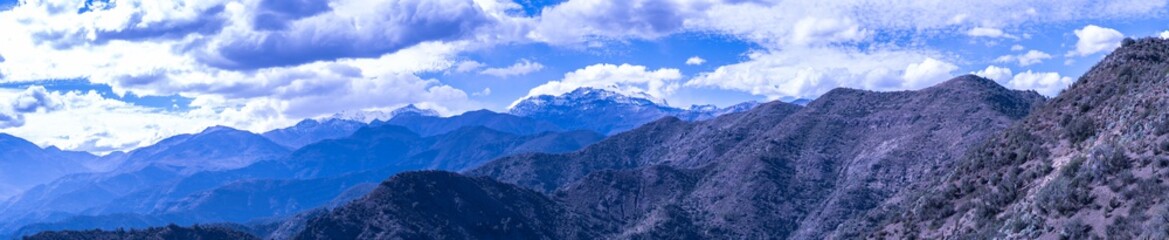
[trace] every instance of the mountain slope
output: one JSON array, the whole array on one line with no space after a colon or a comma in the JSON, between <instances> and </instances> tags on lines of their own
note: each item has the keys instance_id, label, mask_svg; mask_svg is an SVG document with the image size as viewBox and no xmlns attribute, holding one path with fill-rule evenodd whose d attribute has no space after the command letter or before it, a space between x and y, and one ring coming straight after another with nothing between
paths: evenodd
<instances>
[{"instance_id":1,"label":"mountain slope","mask_svg":"<svg viewBox=\"0 0 1169 240\"><path fill-rule=\"evenodd\" d=\"M36 185L48 182L68 174L94 171L96 167L91 167L98 157L86 153L62 151L54 147L41 148L32 143L14 136L0 133L0 200L13 196Z\"/></svg>"},{"instance_id":2,"label":"mountain slope","mask_svg":"<svg viewBox=\"0 0 1169 240\"><path fill-rule=\"evenodd\" d=\"M291 127L269 131L262 134L265 137L283 146L293 149L298 149L306 145L328 139L336 139L346 137L355 132L366 124L356 121L331 118L325 120L307 119L302 121Z\"/></svg>"},{"instance_id":3,"label":"mountain slope","mask_svg":"<svg viewBox=\"0 0 1169 240\"><path fill-rule=\"evenodd\" d=\"M451 173L437 172L413 172L398 175L388 180L367 196L344 207L339 208L324 216L310 220L307 228L294 239L592 239L588 232L579 231L589 224L539 193L500 183L487 179L466 177Z\"/></svg>"},{"instance_id":4,"label":"mountain slope","mask_svg":"<svg viewBox=\"0 0 1169 240\"><path fill-rule=\"evenodd\" d=\"M1168 236L1169 214L1163 193L1167 187L1161 180L1168 176L1169 128L1169 83L1165 77L1169 72L1169 40L1151 39L1128 40L1064 92L1023 121L974 151L950 174L926 185L931 187L907 196L905 201L886 204L887 211L871 214L880 221L872 238L1071 238L1161 239Z\"/></svg>"},{"instance_id":5,"label":"mountain slope","mask_svg":"<svg viewBox=\"0 0 1169 240\"><path fill-rule=\"evenodd\" d=\"M157 144L124 154L101 160L122 162L114 171L68 175L48 183L36 186L0 205L0 232L7 232L29 223L56 220L110 203L114 200L135 192L179 181L185 177L203 172L228 170L243 167L259 161L278 158L288 153L287 149L256 134L222 127L214 127L197 134L185 134L162 140Z\"/></svg>"},{"instance_id":6,"label":"mountain slope","mask_svg":"<svg viewBox=\"0 0 1169 240\"><path fill-rule=\"evenodd\" d=\"M603 170L629 169L665 163L694 167L712 161L746 138L750 134L762 131L777 124L785 118L799 110L799 106L778 102L773 102L762 105L751 111L724 116L713 120L693 123L670 117L649 123L636 129L613 136L577 152L559 155L543 154L528 154L502 158L488 163L481 167L468 172L469 175L486 176L505 182L514 183L545 192L550 192L563 185L576 180L592 172Z\"/></svg>"},{"instance_id":7,"label":"mountain slope","mask_svg":"<svg viewBox=\"0 0 1169 240\"><path fill-rule=\"evenodd\" d=\"M478 126L461 128L446 134L429 137L422 137L399 126L385 125L365 128L346 138L324 141L306 146L282 159L262 162L240 169L212 172L201 172L171 183L164 183L129 194L101 206L90 208L85 213L103 216L114 216L127 213L141 214L146 222L163 223L169 221L186 224L224 221L241 222L262 218L285 217L315 208L341 204L366 194L371 188L365 185L373 185L401 171L427 169L460 170L479 165L483 162L505 155L528 152L563 152L572 151L600 140L603 136L596 133L581 131L520 136ZM100 227L107 230L109 225L95 225L84 218L76 218L52 225L40 225L41 229L57 226L85 229Z\"/></svg>"},{"instance_id":8,"label":"mountain slope","mask_svg":"<svg viewBox=\"0 0 1169 240\"><path fill-rule=\"evenodd\" d=\"M629 130L667 116L673 116L689 121L709 119L723 114L747 110L754 106L758 103L750 102L722 109L711 106L697 106L690 110L685 110L667 106L659 100L656 102L647 96L627 96L611 91L593 88L581 88L560 96L543 95L527 98L516 103L509 109L509 113L519 116L527 117L552 123L563 129L578 130L589 130L611 135Z\"/></svg>"},{"instance_id":9,"label":"mountain slope","mask_svg":"<svg viewBox=\"0 0 1169 240\"><path fill-rule=\"evenodd\" d=\"M443 134L465 127L480 126L503 132L521 135L528 135L551 131L561 131L562 128L547 122L507 114L497 113L486 110L477 110L450 117L442 117L412 114L401 115L384 122L376 121L371 125L380 125L384 124L400 126L404 127L423 136L431 136Z\"/></svg>"},{"instance_id":10,"label":"mountain slope","mask_svg":"<svg viewBox=\"0 0 1169 240\"><path fill-rule=\"evenodd\" d=\"M834 90L794 113L784 114L775 108L779 103L770 103L745 113L728 115L699 125L713 125L707 133L701 133L675 119L659 121L611 138L579 152L562 155L529 155L501 159L468 173L486 176L566 197L559 200L595 213L614 225L610 236L661 236L675 234L705 238L819 238L843 221L854 218L917 181L949 167L953 158L1027 114L1031 108L1044 100L1037 93L1010 91L984 78L964 76L924 90L887 93L845 89ZM677 132L690 137L660 138L661 133ZM681 151L675 147L659 146L703 146L695 150ZM601 150L605 146L647 146L643 149L630 147ZM609 182L620 175L631 182ZM648 177L656 180L645 182L631 181ZM611 175L615 177L590 177L595 174ZM623 144L614 144L622 139L633 139ZM641 200L611 201L633 197ZM636 188L628 188L629 184L643 184ZM613 216L615 209L626 209Z\"/></svg>"},{"instance_id":11,"label":"mountain slope","mask_svg":"<svg viewBox=\"0 0 1169 240\"><path fill-rule=\"evenodd\" d=\"M260 239L247 233L238 231L229 227L223 226L203 226L197 225L190 227L180 227L173 225L169 225L171 226L151 228L141 230L119 231L101 231L97 230L83 231L74 231L44 232L23 238L30 240L69 240L73 239L82 240L114 240L118 239L127 240L176 239L217 239L256 240Z\"/></svg>"}]
</instances>

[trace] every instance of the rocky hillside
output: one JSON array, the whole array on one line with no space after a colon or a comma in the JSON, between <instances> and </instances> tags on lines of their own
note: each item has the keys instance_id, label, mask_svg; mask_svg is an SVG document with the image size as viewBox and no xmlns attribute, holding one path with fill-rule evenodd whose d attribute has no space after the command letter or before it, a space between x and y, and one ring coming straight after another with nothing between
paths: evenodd
<instances>
[{"instance_id":1,"label":"rocky hillside","mask_svg":"<svg viewBox=\"0 0 1169 240\"><path fill-rule=\"evenodd\" d=\"M970 153L951 174L929 185L935 187L907 196L904 202L887 204L889 210L872 214L875 220L883 219L869 237L899 239L910 237L970 239L1005 238L1057 238L1074 239L1105 238L1128 239L1161 239L1169 237L1169 204L1165 203L1164 191L1169 190L1163 179L1169 176L1169 83L1169 39L1130 39L1064 92L1018 124Z\"/></svg>"},{"instance_id":2,"label":"rocky hillside","mask_svg":"<svg viewBox=\"0 0 1169 240\"><path fill-rule=\"evenodd\" d=\"M325 216L311 220L306 229L294 239L589 239L596 238L585 231L591 224L539 193L488 179L467 177L445 172L415 172L400 174L388 180L364 198L337 209Z\"/></svg>"},{"instance_id":3,"label":"rocky hillside","mask_svg":"<svg viewBox=\"0 0 1169 240\"><path fill-rule=\"evenodd\" d=\"M497 201L472 208L474 212L526 212L564 209L571 214L508 215L506 222L521 222L538 236L565 238L584 232L604 238L696 238L700 239L823 238L843 222L858 218L877 205L909 188L914 182L929 178L948 168L969 149L1026 115L1044 99L1034 92L1011 91L980 77L964 76L921 91L875 92L845 89L834 90L804 108L785 103L768 103L753 110L696 123L667 118L609 138L578 152L563 154L532 154L501 159L469 172L545 193L550 200ZM429 194L399 194L389 203L373 195L362 201L335 212L326 220L310 223L307 229L334 229L332 233L385 237L431 236L449 231L430 231L425 229L464 229L490 226L494 229L509 229L506 225L452 221L444 216L449 210L417 210L403 206L435 201ZM482 183L458 185L459 192L497 192L509 185ZM426 193L446 194L445 183L432 182ZM580 221L566 229L556 221ZM554 233L542 233L540 229L561 229ZM360 219L380 219L369 223Z\"/></svg>"},{"instance_id":4,"label":"rocky hillside","mask_svg":"<svg viewBox=\"0 0 1169 240\"><path fill-rule=\"evenodd\" d=\"M163 227L151 228L140 230L129 230L107 231L94 230L86 231L69 231L45 232L22 238L28 240L148 240L161 239L184 240L211 240L216 239L257 240L261 239L244 232L238 231L226 226L203 226L197 225L190 227L180 227L173 225Z\"/></svg>"}]
</instances>

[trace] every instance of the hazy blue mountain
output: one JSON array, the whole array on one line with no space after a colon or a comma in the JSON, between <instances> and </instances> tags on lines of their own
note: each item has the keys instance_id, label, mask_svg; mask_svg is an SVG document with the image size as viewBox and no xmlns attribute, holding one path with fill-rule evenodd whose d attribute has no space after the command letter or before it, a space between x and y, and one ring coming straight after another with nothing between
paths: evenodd
<instances>
[{"instance_id":1,"label":"hazy blue mountain","mask_svg":"<svg viewBox=\"0 0 1169 240\"><path fill-rule=\"evenodd\" d=\"M417 114L404 114L396 116L388 121L376 121L371 125L394 125L401 126L422 136L431 136L443 134L462 128L472 126L480 126L504 132L522 135L529 135L552 131L563 131L561 128L549 122L484 110L477 110L450 117L441 117Z\"/></svg>"},{"instance_id":2,"label":"hazy blue mountain","mask_svg":"<svg viewBox=\"0 0 1169 240\"><path fill-rule=\"evenodd\" d=\"M328 118L335 119L353 121L368 124L377 121L387 121L397 116L406 115L435 116L440 116L436 111L429 109L422 109L412 104L388 112L378 111L346 111L335 114Z\"/></svg>"},{"instance_id":3,"label":"hazy blue mountain","mask_svg":"<svg viewBox=\"0 0 1169 240\"><path fill-rule=\"evenodd\" d=\"M243 180L207 191L194 193L171 202L158 202L151 214L195 216L200 219L241 222L263 217L287 216L318 207L343 203L363 195L371 189L368 184L379 182L401 171L429 169L456 171L477 167L484 162L506 155L529 152L559 153L575 150L602 139L600 134L582 131L522 136L497 131L483 127L467 127L442 135L422 138L398 126L388 125L364 129L347 139L329 140L308 146L282 161L294 171L295 179Z\"/></svg>"},{"instance_id":4,"label":"hazy blue mountain","mask_svg":"<svg viewBox=\"0 0 1169 240\"><path fill-rule=\"evenodd\" d=\"M519 116L550 122L564 129L578 129L589 130L609 135L615 134L635 128L643 124L668 116L673 116L689 121L709 119L723 114L747 110L758 104L751 102L721 109L713 106L695 106L688 110L668 106L661 100L653 100L647 96L627 96L611 91L593 88L581 88L559 96L544 95L532 97L522 100L510 108L509 113Z\"/></svg>"},{"instance_id":5,"label":"hazy blue mountain","mask_svg":"<svg viewBox=\"0 0 1169 240\"><path fill-rule=\"evenodd\" d=\"M163 222L169 221L184 224L228 221L241 222L270 217L287 217L319 207L337 206L368 193L379 182L401 171L425 169L437 169L455 171L472 168L492 159L507 155L530 152L548 152L552 153L573 151L602 139L603 135L587 131L549 132L533 135L515 135L480 126L464 127L438 136L424 137L393 124L363 128L348 137L323 141L306 146L278 160L262 161L244 168L222 171L204 171L170 182L139 190L85 211L86 214L113 216L136 214L138 221ZM107 225L92 225L96 217L58 218L61 222L32 225L18 232L24 234L45 230L105 228L110 229Z\"/></svg>"},{"instance_id":6,"label":"hazy blue mountain","mask_svg":"<svg viewBox=\"0 0 1169 240\"><path fill-rule=\"evenodd\" d=\"M6 232L29 223L57 220L86 211L91 208L108 204L128 204L128 202L111 202L121 197L139 191L180 181L186 177L203 172L239 169L261 160L275 159L288 154L289 150L261 136L248 132L222 127L211 127L200 133L180 135L165 139L154 145L135 150L125 154L116 155L102 160L122 162L117 168L108 172L72 174L35 187L12 198L0 205L0 232Z\"/></svg>"},{"instance_id":7,"label":"hazy blue mountain","mask_svg":"<svg viewBox=\"0 0 1169 240\"><path fill-rule=\"evenodd\" d=\"M293 126L286 128L272 130L261 134L265 137L283 146L293 149L298 149L306 145L328 139L336 139L346 137L350 135L368 124L356 121L334 118L324 119L325 120L307 119L302 121Z\"/></svg>"},{"instance_id":8,"label":"hazy blue mountain","mask_svg":"<svg viewBox=\"0 0 1169 240\"><path fill-rule=\"evenodd\" d=\"M13 196L38 184L42 184L68 174L101 170L96 156L88 153L80 152L63 151L55 147L41 148L34 144L25 140L11 135L0 133L0 200L6 199Z\"/></svg>"}]
</instances>

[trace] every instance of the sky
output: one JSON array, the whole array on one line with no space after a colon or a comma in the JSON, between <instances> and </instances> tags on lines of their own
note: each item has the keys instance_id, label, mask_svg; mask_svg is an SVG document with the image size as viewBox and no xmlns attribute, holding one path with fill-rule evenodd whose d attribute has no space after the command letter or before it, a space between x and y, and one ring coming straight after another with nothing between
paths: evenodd
<instances>
[{"instance_id":1,"label":"sky","mask_svg":"<svg viewBox=\"0 0 1169 240\"><path fill-rule=\"evenodd\" d=\"M962 74L978 74L1011 88L1055 96L1128 37L1169 37L1167 0L845 0L830 1L728 0L283 0L0 0L0 130L44 146L98 153L135 149L177 134L197 132L209 126L221 125L257 132L286 127L298 121L346 111L389 110L412 103L450 116L479 108L505 112L515 102L531 96L560 94L582 87L603 88L629 94L646 94L678 108L709 104L724 106L746 101L813 99L832 89L842 87L883 91L921 89Z\"/></svg>"}]
</instances>

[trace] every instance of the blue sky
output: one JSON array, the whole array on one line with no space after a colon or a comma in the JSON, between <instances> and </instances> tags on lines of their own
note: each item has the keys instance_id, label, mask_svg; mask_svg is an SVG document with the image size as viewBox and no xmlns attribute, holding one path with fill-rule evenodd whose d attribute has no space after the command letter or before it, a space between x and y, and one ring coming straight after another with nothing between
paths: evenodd
<instances>
[{"instance_id":1,"label":"blue sky","mask_svg":"<svg viewBox=\"0 0 1169 240\"><path fill-rule=\"evenodd\" d=\"M389 110L412 103L450 115L481 108L504 112L511 103L535 95L563 93L579 87L600 87L631 94L644 93L684 109L693 104L731 105L739 102L814 98L838 86L883 91L920 89L962 74L977 73L1010 88L1055 95L1128 37L1169 37L1165 0L1065 0L895 1L843 0L839 1L607 0L340 0L22 1L0 0L0 89L0 95L10 106L0 105L0 130L46 145L96 152L133 149L175 134L196 132L208 126L223 125L260 132L293 124L301 119L327 116L344 111Z\"/></svg>"}]
</instances>

